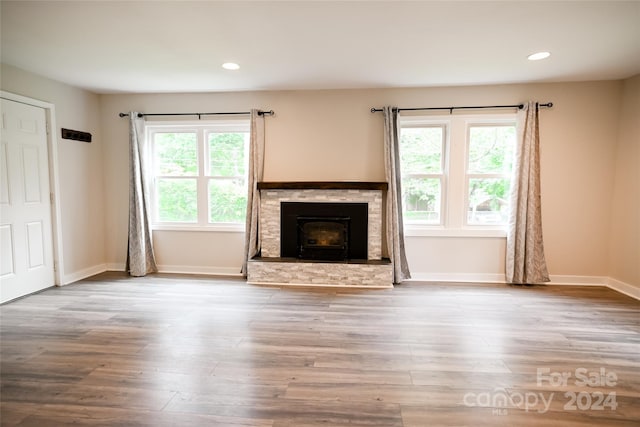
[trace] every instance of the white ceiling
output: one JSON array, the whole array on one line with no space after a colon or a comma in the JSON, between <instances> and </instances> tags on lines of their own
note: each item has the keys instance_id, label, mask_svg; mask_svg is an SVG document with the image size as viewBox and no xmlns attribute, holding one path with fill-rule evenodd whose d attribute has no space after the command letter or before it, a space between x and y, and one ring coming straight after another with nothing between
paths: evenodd
<instances>
[{"instance_id":1,"label":"white ceiling","mask_svg":"<svg viewBox=\"0 0 640 427\"><path fill-rule=\"evenodd\" d=\"M497 1L340 1L68 1L1 1L1 62L99 93L130 92L194 92L260 90L403 87L622 79L640 73L640 1ZM549 50L553 55L546 60L531 63L525 56L540 50ZM222 70L221 63L231 61L241 64L238 71Z\"/></svg>"}]
</instances>

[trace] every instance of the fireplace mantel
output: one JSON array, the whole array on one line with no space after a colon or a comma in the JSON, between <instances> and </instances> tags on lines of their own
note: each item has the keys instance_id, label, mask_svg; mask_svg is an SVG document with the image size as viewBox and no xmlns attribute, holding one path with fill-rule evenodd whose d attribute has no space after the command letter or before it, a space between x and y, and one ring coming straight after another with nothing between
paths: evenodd
<instances>
[{"instance_id":1,"label":"fireplace mantel","mask_svg":"<svg viewBox=\"0 0 640 427\"><path fill-rule=\"evenodd\" d=\"M305 190L309 189L322 190L377 190L386 191L388 187L387 182L372 182L350 181L290 181L286 182L258 182L256 187L260 190L272 190L276 189L281 190Z\"/></svg>"}]
</instances>

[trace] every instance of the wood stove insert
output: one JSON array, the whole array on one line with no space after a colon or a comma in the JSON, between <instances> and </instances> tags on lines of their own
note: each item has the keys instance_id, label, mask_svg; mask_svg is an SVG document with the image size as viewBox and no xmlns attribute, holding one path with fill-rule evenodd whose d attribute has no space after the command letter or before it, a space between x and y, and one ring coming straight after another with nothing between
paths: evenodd
<instances>
[{"instance_id":1,"label":"wood stove insert","mask_svg":"<svg viewBox=\"0 0 640 427\"><path fill-rule=\"evenodd\" d=\"M281 202L281 258L290 257L311 260L342 261L361 259L367 260L368 236L368 203L333 203Z\"/></svg>"}]
</instances>

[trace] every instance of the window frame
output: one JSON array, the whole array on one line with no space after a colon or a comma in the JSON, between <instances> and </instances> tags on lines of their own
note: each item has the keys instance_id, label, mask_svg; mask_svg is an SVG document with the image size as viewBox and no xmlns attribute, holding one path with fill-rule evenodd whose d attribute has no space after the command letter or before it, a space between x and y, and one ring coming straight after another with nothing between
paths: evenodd
<instances>
[{"instance_id":1,"label":"window frame","mask_svg":"<svg viewBox=\"0 0 640 427\"><path fill-rule=\"evenodd\" d=\"M465 213L463 220L464 227L471 229L505 229L506 232L507 223L497 224L492 224L470 223L468 214L470 206L469 189L471 179L504 179L511 180L512 176L512 170L507 173L485 173L469 172L471 136L471 131L472 127L506 127L513 126L515 132L516 129L515 113L512 120L503 119L485 120L480 121L476 120L468 120L466 124L465 153L465 200L464 207ZM515 166L515 158L511 165ZM517 131L515 136L517 137Z\"/></svg>"},{"instance_id":2,"label":"window frame","mask_svg":"<svg viewBox=\"0 0 640 427\"><path fill-rule=\"evenodd\" d=\"M149 161L147 174L149 178L150 214L151 229L161 231L204 231L227 232L245 232L246 221L234 222L209 222L210 215L209 204L209 182L213 180L228 179L234 179L230 177L215 176L210 174L209 141L208 135L212 133L246 133L245 154L245 169L244 184L248 186L248 158L250 127L249 119L226 118L218 120L180 121L166 121L154 120L145 122L145 142ZM191 176L175 176L155 175L155 168L154 135L160 133L169 133L172 132L196 132L198 174ZM158 187L156 182L157 178L182 179L196 179L197 215L197 222L164 222L158 220Z\"/></svg>"},{"instance_id":3,"label":"window frame","mask_svg":"<svg viewBox=\"0 0 640 427\"><path fill-rule=\"evenodd\" d=\"M468 180L467 176L469 145L469 129L475 125L486 126L495 125L499 126L512 125L517 129L516 112L502 113L457 113L451 114L412 114L399 116L399 124L400 130L405 127L418 127L422 125L445 124L445 147L443 155L444 162L443 173L442 204L441 213L443 217L440 225L419 224L405 220L403 225L406 236L447 237L493 237L506 238L507 225L483 224L469 224L467 220L468 192Z\"/></svg>"},{"instance_id":4,"label":"window frame","mask_svg":"<svg viewBox=\"0 0 640 427\"><path fill-rule=\"evenodd\" d=\"M415 227L420 228L424 227L435 228L441 228L445 226L446 210L448 205L447 200L448 189L447 180L449 159L449 141L448 122L444 120L427 120L423 117L408 117L403 118L401 128L411 128L415 129L428 128L442 128L442 133L441 164L440 173L412 173L406 174L401 171L402 181L406 178L438 179L440 182L440 217L438 223L429 223L422 221L408 221L404 220L404 226ZM403 205L403 219L405 213ZM400 152L403 150L400 145Z\"/></svg>"}]
</instances>

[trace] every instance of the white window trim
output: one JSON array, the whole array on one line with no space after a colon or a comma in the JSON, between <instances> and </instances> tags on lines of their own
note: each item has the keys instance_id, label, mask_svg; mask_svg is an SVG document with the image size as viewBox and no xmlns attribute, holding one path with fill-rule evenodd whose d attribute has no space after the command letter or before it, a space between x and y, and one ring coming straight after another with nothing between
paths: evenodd
<instances>
[{"instance_id":1,"label":"white window trim","mask_svg":"<svg viewBox=\"0 0 640 427\"><path fill-rule=\"evenodd\" d=\"M506 238L508 225L467 224L467 218L466 207L468 203L467 173L468 133L469 127L473 125L503 125L516 123L516 117L515 113L491 113L440 115L420 115L400 116L400 127L418 127L422 125L445 125L445 133L443 189L441 215L441 224L437 225L412 223L404 222L404 236L409 237L493 238ZM460 139L462 134L462 144Z\"/></svg>"},{"instance_id":2,"label":"white window trim","mask_svg":"<svg viewBox=\"0 0 640 427\"><path fill-rule=\"evenodd\" d=\"M248 119L226 118L222 120L177 121L168 121L152 120L145 122L145 134L148 153L152 153L152 134L163 129L174 129L184 131L205 132L250 132L250 123ZM149 182L153 182L150 190L151 204L151 231L208 232L245 233L246 225L244 221L240 223L208 223L208 218L199 218L203 215L202 210L198 206L198 223L186 223L164 222L157 221L155 204L157 199L151 166L149 170L150 177ZM204 167L206 149L206 144L198 144L198 158L199 168ZM199 186L203 176L194 176L197 180ZM198 205L201 199L198 198ZM204 210L208 214L209 210Z\"/></svg>"}]
</instances>

